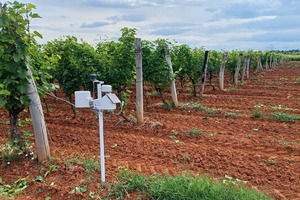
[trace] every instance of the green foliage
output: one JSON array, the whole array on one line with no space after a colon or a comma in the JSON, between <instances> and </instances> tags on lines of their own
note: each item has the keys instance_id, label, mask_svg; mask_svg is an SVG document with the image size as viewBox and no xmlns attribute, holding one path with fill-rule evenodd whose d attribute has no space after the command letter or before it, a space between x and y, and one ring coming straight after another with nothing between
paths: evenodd
<instances>
[{"instance_id":1,"label":"green foliage","mask_svg":"<svg viewBox=\"0 0 300 200\"><path fill-rule=\"evenodd\" d=\"M29 183L27 182L25 178L23 178L16 180L14 183L10 184L2 184L0 180L0 196L2 196L6 198L13 198L15 197L27 188L29 187Z\"/></svg>"},{"instance_id":2,"label":"green foliage","mask_svg":"<svg viewBox=\"0 0 300 200\"><path fill-rule=\"evenodd\" d=\"M79 42L76 37L68 36L63 39L56 39L53 41L47 43L43 48L44 53L46 59L53 62L51 68L48 68L49 72L55 80L57 80L62 87L65 94L69 97L77 90L80 90L80 87L86 88L91 82L89 77L91 73L93 73L97 67L101 66L100 64L99 57L96 53L94 49L87 43L83 41Z\"/></svg>"},{"instance_id":3,"label":"green foliage","mask_svg":"<svg viewBox=\"0 0 300 200\"><path fill-rule=\"evenodd\" d=\"M87 174L91 174L99 170L100 168L99 162L96 159L95 161L95 157L84 159L77 157L64 161L67 166L72 165L82 165L84 167L85 171Z\"/></svg>"},{"instance_id":4,"label":"green foliage","mask_svg":"<svg viewBox=\"0 0 300 200\"><path fill-rule=\"evenodd\" d=\"M273 119L278 120L282 122L288 123L292 123L297 120L300 121L300 117L295 115L287 114L279 112L277 112L272 114L269 116Z\"/></svg>"},{"instance_id":5,"label":"green foliage","mask_svg":"<svg viewBox=\"0 0 300 200\"><path fill-rule=\"evenodd\" d=\"M299 77L295 79L296 83L296 84L300 84L300 77ZM0 88L1 88L1 87L0 86Z\"/></svg>"},{"instance_id":6,"label":"green foliage","mask_svg":"<svg viewBox=\"0 0 300 200\"><path fill-rule=\"evenodd\" d=\"M54 60L46 55L42 48L42 46L33 41L33 42L29 50L30 51L30 55L29 64L31 66L33 75L39 94L43 97L45 97L46 92L52 91L56 89L58 86L53 83L53 78L50 74L51 69L55 67L54 66L55 60Z\"/></svg>"},{"instance_id":7,"label":"green foliage","mask_svg":"<svg viewBox=\"0 0 300 200\"><path fill-rule=\"evenodd\" d=\"M0 95L10 95L10 92L9 91L4 89L4 85L2 84L0 84Z\"/></svg>"},{"instance_id":8,"label":"green foliage","mask_svg":"<svg viewBox=\"0 0 300 200\"><path fill-rule=\"evenodd\" d=\"M18 143L17 139L11 139L9 143L8 144L4 144L0 149L0 160L2 160L2 166L5 166L5 162L11 162L17 159L19 154L22 154L22 149L16 144Z\"/></svg>"},{"instance_id":9,"label":"green foliage","mask_svg":"<svg viewBox=\"0 0 300 200\"><path fill-rule=\"evenodd\" d=\"M24 154L25 150L30 151L29 143L26 139L25 141L25 145L20 147L18 144L19 144L19 140L15 138L10 138L8 143L1 146L0 147L0 159L2 162L2 167L11 162L14 161L18 160L21 156L26 155L24 156L29 156L28 153ZM33 153L30 153L30 155L33 159Z\"/></svg>"},{"instance_id":10,"label":"green foliage","mask_svg":"<svg viewBox=\"0 0 300 200\"><path fill-rule=\"evenodd\" d=\"M115 197L118 199L124 199L127 192L132 192L136 190L142 192L147 189L147 185L148 179L145 175L141 174L140 175L124 168L125 167L119 167L120 171L120 172L117 177L117 181L113 182L109 187L108 195L111 197Z\"/></svg>"},{"instance_id":11,"label":"green foliage","mask_svg":"<svg viewBox=\"0 0 300 200\"><path fill-rule=\"evenodd\" d=\"M77 186L69 192L70 194L83 193L87 191L87 186L86 185L84 186Z\"/></svg>"},{"instance_id":12,"label":"green foliage","mask_svg":"<svg viewBox=\"0 0 300 200\"><path fill-rule=\"evenodd\" d=\"M285 56L285 57L291 61L300 61L300 54L289 54Z\"/></svg>"},{"instance_id":13,"label":"green foliage","mask_svg":"<svg viewBox=\"0 0 300 200\"><path fill-rule=\"evenodd\" d=\"M255 105L254 108L254 109L252 113L254 118L259 118L263 116L264 116L263 108L266 107L266 106L262 104L257 104L259 105Z\"/></svg>"},{"instance_id":14,"label":"green foliage","mask_svg":"<svg viewBox=\"0 0 300 200\"><path fill-rule=\"evenodd\" d=\"M255 51L251 50L247 52L246 55L249 56L250 56L250 68L253 67L251 68L256 69L258 60L258 55L262 54L261 53L261 51Z\"/></svg>"},{"instance_id":15,"label":"green foliage","mask_svg":"<svg viewBox=\"0 0 300 200\"><path fill-rule=\"evenodd\" d=\"M230 92L238 90L234 87L230 87L226 90Z\"/></svg>"},{"instance_id":16,"label":"green foliage","mask_svg":"<svg viewBox=\"0 0 300 200\"><path fill-rule=\"evenodd\" d=\"M238 59L240 52L236 51L237 50L232 50L232 51L228 53L227 64L226 63L226 68L230 71L231 75L234 75L237 65L238 61Z\"/></svg>"},{"instance_id":17,"label":"green foliage","mask_svg":"<svg viewBox=\"0 0 300 200\"><path fill-rule=\"evenodd\" d=\"M189 69L191 65L192 59L192 51L190 47L188 45L184 44L182 45L178 45L173 47L172 50L172 64L174 72L179 77L181 84L182 88L186 80Z\"/></svg>"},{"instance_id":18,"label":"green foliage","mask_svg":"<svg viewBox=\"0 0 300 200\"><path fill-rule=\"evenodd\" d=\"M229 113L225 113L224 116L227 118L235 118L239 116L239 114L238 113L230 112Z\"/></svg>"},{"instance_id":19,"label":"green foliage","mask_svg":"<svg viewBox=\"0 0 300 200\"><path fill-rule=\"evenodd\" d=\"M37 14L31 11L36 7L32 4L27 4L19 3L15 1L15 2L0 3L0 48L0 82L2 85L0 88L0 106L10 110L14 110L19 112L23 110L25 106L29 104L29 99L27 96L27 89L29 82L29 78L27 74L28 68L28 62L29 50L35 35L40 35L38 34L30 34L29 29L29 21L33 18L39 18Z\"/></svg>"},{"instance_id":20,"label":"green foliage","mask_svg":"<svg viewBox=\"0 0 300 200\"><path fill-rule=\"evenodd\" d=\"M77 164L81 163L81 159L77 157L73 158L72 158L68 160L67 160L64 162L66 165Z\"/></svg>"},{"instance_id":21,"label":"green foliage","mask_svg":"<svg viewBox=\"0 0 300 200\"><path fill-rule=\"evenodd\" d=\"M288 110L292 110L296 111L298 109L295 109L283 106L284 105L276 105L274 106L273 106L268 107L272 110L283 110L287 111Z\"/></svg>"},{"instance_id":22,"label":"green foliage","mask_svg":"<svg viewBox=\"0 0 300 200\"><path fill-rule=\"evenodd\" d=\"M226 177L226 181L213 181L208 177L194 176L187 173L174 176L166 175L154 175L147 177L144 175L140 175L133 171L125 169L118 175L118 180L110 185L109 194L112 197L119 199L125 199L125 194L129 193L138 192L144 195L140 197L145 197L151 199L170 199L174 200L179 199L212 199L216 200L227 199L239 199L256 200L271 199L271 198L260 192L253 189L250 189L242 185L243 181L238 180L228 176Z\"/></svg>"},{"instance_id":23,"label":"green foliage","mask_svg":"<svg viewBox=\"0 0 300 200\"><path fill-rule=\"evenodd\" d=\"M184 133L188 134L186 135L195 136L205 134L205 132L201 130L193 129L190 130Z\"/></svg>"},{"instance_id":24,"label":"green foliage","mask_svg":"<svg viewBox=\"0 0 300 200\"><path fill-rule=\"evenodd\" d=\"M41 170L40 173L43 174L44 178L46 178L51 172L56 171L58 171L56 170L60 167L59 166L55 164L51 164L48 169L49 170Z\"/></svg>"},{"instance_id":25,"label":"green foliage","mask_svg":"<svg viewBox=\"0 0 300 200\"><path fill-rule=\"evenodd\" d=\"M173 142L178 143L181 141L179 140L178 140L176 135L172 135L168 137L173 141Z\"/></svg>"},{"instance_id":26,"label":"green foliage","mask_svg":"<svg viewBox=\"0 0 300 200\"><path fill-rule=\"evenodd\" d=\"M211 76L213 75L211 74L214 74L219 73L220 69L221 61L222 63L222 58L223 54L222 53L215 50L211 50L212 51L209 51L208 68L207 70L210 75ZM211 78L213 77L211 77L209 77Z\"/></svg>"},{"instance_id":27,"label":"green foliage","mask_svg":"<svg viewBox=\"0 0 300 200\"><path fill-rule=\"evenodd\" d=\"M34 63L32 61L39 56L37 51L38 47L36 45L35 37L43 37L39 33L35 31L31 34L30 29L30 21L35 18L40 18L40 16L32 11L37 7L30 3L26 4L15 1L13 3L9 2L2 4L0 2L0 84L0 107L3 107L9 111L9 116L11 127L11 137L18 140L18 144L20 148L24 148L24 143L17 126L19 115L30 102L27 92L31 77L31 71L35 72L34 68L29 65ZM40 78L39 84L43 85L44 79ZM38 67L40 63L36 62L36 67ZM39 77L45 77L45 73Z\"/></svg>"},{"instance_id":28,"label":"green foliage","mask_svg":"<svg viewBox=\"0 0 300 200\"><path fill-rule=\"evenodd\" d=\"M193 86L193 95L196 96L196 86L202 74L202 66L204 62L204 56L205 52L204 48L194 48L191 53L192 55L190 66L187 66L187 75Z\"/></svg>"},{"instance_id":29,"label":"green foliage","mask_svg":"<svg viewBox=\"0 0 300 200\"><path fill-rule=\"evenodd\" d=\"M228 175L225 175L225 179L221 182L224 183L226 185L237 185L241 183L246 183L246 181L243 181L237 178L234 178Z\"/></svg>"},{"instance_id":30,"label":"green foliage","mask_svg":"<svg viewBox=\"0 0 300 200\"><path fill-rule=\"evenodd\" d=\"M43 168L45 167L41 168L40 173L40 175L36 176L34 180L33 178L33 181L38 182L44 182L44 181L49 174L53 172L58 170L59 168L59 166L55 164L51 164L48 168L49 169Z\"/></svg>"},{"instance_id":31,"label":"green foliage","mask_svg":"<svg viewBox=\"0 0 300 200\"><path fill-rule=\"evenodd\" d=\"M101 57L103 65L101 69L96 67L98 77L105 82L110 84L116 89L119 95L122 91L126 91L127 87L131 85L134 81L135 75L135 60L134 56L135 42L136 29L126 27L121 29L121 36L117 42L113 41L107 42L108 41L101 42L97 44L96 51Z\"/></svg>"},{"instance_id":32,"label":"green foliage","mask_svg":"<svg viewBox=\"0 0 300 200\"><path fill-rule=\"evenodd\" d=\"M272 166L277 165L277 161L274 159L271 159L267 160L263 163L268 166Z\"/></svg>"},{"instance_id":33,"label":"green foliage","mask_svg":"<svg viewBox=\"0 0 300 200\"><path fill-rule=\"evenodd\" d=\"M165 48L171 44L166 40L161 39L157 39L157 40L153 42L147 41L142 41L143 64L143 78L146 82L154 84L155 89L162 97L162 94L166 87L170 82L172 77L170 77L170 69L165 59ZM164 101L163 96L162 99Z\"/></svg>"},{"instance_id":34,"label":"green foliage","mask_svg":"<svg viewBox=\"0 0 300 200\"><path fill-rule=\"evenodd\" d=\"M93 159L89 158L90 159L86 159L83 163L83 164L84 169L85 167L86 173L90 174L95 172L100 169L99 162L98 162Z\"/></svg>"},{"instance_id":35,"label":"green foliage","mask_svg":"<svg viewBox=\"0 0 300 200\"><path fill-rule=\"evenodd\" d=\"M253 113L253 117L258 118L262 117L264 115L263 111L259 108L254 108Z\"/></svg>"},{"instance_id":36,"label":"green foliage","mask_svg":"<svg viewBox=\"0 0 300 200\"><path fill-rule=\"evenodd\" d=\"M170 110L174 108L175 106L176 105L172 102L166 101L164 101L164 107L166 110Z\"/></svg>"},{"instance_id":37,"label":"green foliage","mask_svg":"<svg viewBox=\"0 0 300 200\"><path fill-rule=\"evenodd\" d=\"M261 57L262 66L263 65L265 65L267 61L269 64L271 52L269 51L264 51L266 52L262 52Z\"/></svg>"},{"instance_id":38,"label":"green foliage","mask_svg":"<svg viewBox=\"0 0 300 200\"><path fill-rule=\"evenodd\" d=\"M188 103L182 106L185 107L189 107L193 109L200 110L201 110L207 113L208 114L215 114L216 110L215 110L211 108L209 108L199 103Z\"/></svg>"}]
</instances>

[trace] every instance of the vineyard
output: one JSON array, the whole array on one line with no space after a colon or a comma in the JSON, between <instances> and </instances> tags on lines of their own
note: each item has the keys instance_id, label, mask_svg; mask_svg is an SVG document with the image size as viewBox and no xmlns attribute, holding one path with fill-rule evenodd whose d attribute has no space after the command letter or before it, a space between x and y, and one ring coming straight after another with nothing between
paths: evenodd
<instances>
[{"instance_id":1,"label":"vineyard","mask_svg":"<svg viewBox=\"0 0 300 200\"><path fill-rule=\"evenodd\" d=\"M140 173L150 174L157 173L169 173L174 174L187 170L202 174L208 173L213 177L223 180L225 175L245 181L251 185L272 195L278 199L294 199L299 198L299 178L300 170L299 121L284 122L271 117L275 113L299 115L299 84L295 83L300 74L299 63L290 63L258 75L247 81L246 85L234 90L222 92L208 88L202 101L192 95L192 88L179 90L180 107L167 111L159 97L153 94L155 90L149 86L147 93L149 102L145 106L145 124L138 126L131 122L127 122L119 115L105 114L105 140L107 175L108 182L114 181L120 166L136 170ZM85 171L84 164L88 161L98 161L99 150L98 125L96 117L89 109L79 111L74 119L70 106L51 97L47 97L50 112L45 116L49 132L52 160L43 166L25 157L9 164L2 162L1 175L4 182L11 182L20 178L25 178L29 181L39 176L42 170L46 171L51 165L58 168L50 173L43 182L36 181L31 183L29 187L20 198L43 198L50 196L54 199L64 196L75 197L68 192L77 187L88 185L88 190L94 192L99 191L99 168L91 175ZM2 133L7 133L9 129L7 113L2 110L1 125ZM25 111L21 118L20 124L23 130L32 131L31 124L25 120L29 117ZM134 94L132 94L127 110L129 116L135 116ZM1 134L1 144L7 141L8 134ZM58 92L57 96L64 97L63 93ZM104 191L99 194L105 196ZM82 194L88 195L88 192Z\"/></svg>"},{"instance_id":2,"label":"vineyard","mask_svg":"<svg viewBox=\"0 0 300 200\"><path fill-rule=\"evenodd\" d=\"M299 57L275 51L218 51L201 48L194 48L164 39L158 39L154 41L142 40L138 47L135 28L123 28L117 41L102 41L93 46L84 41L69 35L43 44L38 44L33 37L42 37L38 32L30 33L29 19L40 17L32 12L35 5L14 3L1 5L0 28L0 118L0 197L14 197L18 199L73 199L118 198L112 194L113 184L123 181L117 175L127 169L149 176L155 174L169 174L174 176L188 172L194 175L206 175L225 184L242 185L262 191L275 199L300 199L299 191L300 163L300 68ZM112 86L114 91L123 103L115 112L104 112L105 148L107 185L100 185L99 150L99 135L97 115L90 109L74 109L74 92L81 90L93 91L93 85L89 75L94 73L98 79ZM42 142L36 133L36 116L39 120L45 118L47 130ZM126 199L146 198L139 189L127 190L122 194ZM39 103L36 96L29 95L39 92L44 110L35 112L31 107ZM143 99L143 119L137 117L137 99ZM136 82L140 82L143 93L142 96L137 96ZM137 64L142 62L141 72L137 72ZM142 81L135 80L142 73Z\"/></svg>"}]
</instances>

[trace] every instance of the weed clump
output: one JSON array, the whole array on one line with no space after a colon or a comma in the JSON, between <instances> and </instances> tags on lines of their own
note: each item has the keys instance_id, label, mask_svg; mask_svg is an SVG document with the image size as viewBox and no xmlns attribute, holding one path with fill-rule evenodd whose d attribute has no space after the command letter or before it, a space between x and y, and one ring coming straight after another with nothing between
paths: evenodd
<instances>
[{"instance_id":1,"label":"weed clump","mask_svg":"<svg viewBox=\"0 0 300 200\"><path fill-rule=\"evenodd\" d=\"M141 194L140 198L146 197L150 199L163 199L167 200L194 199L236 199L259 200L269 200L271 198L261 192L251 189L238 183L242 182L237 179L228 179L221 181L214 181L206 176L194 176L188 173L176 175L177 176L165 175L160 175L156 174L148 177L145 175L136 173L136 172L123 168L121 168L121 172L118 176L118 180L110 185L109 192L109 196L119 199L126 198L126 195L130 193L136 192Z\"/></svg>"}]
</instances>

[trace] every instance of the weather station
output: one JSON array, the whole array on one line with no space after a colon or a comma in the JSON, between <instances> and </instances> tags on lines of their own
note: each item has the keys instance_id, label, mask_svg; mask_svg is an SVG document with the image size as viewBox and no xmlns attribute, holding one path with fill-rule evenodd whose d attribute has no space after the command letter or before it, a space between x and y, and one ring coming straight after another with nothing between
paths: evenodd
<instances>
[{"instance_id":1,"label":"weather station","mask_svg":"<svg viewBox=\"0 0 300 200\"><path fill-rule=\"evenodd\" d=\"M110 85L103 85L104 82L96 79L96 75L91 73L90 77L93 84L93 97L91 97L91 92L89 91L76 91L75 94L75 107L78 108L92 108L98 115L99 121L99 125L100 147L100 156L101 178L101 182L104 183L105 181L105 164L104 145L104 141L103 118L103 111L112 111L116 109L116 104L121 103L119 99L116 95L112 93L112 86ZM94 99L94 87L96 83L97 89L97 99ZM102 96L102 94L103 93L106 95Z\"/></svg>"}]
</instances>

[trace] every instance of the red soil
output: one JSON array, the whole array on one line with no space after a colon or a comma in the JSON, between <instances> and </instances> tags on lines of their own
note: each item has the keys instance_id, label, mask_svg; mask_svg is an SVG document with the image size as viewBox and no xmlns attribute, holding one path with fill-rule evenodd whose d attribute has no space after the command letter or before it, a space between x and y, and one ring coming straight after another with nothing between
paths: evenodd
<instances>
[{"instance_id":1,"label":"red soil","mask_svg":"<svg viewBox=\"0 0 300 200\"><path fill-rule=\"evenodd\" d=\"M169 173L174 174L188 170L198 174L208 174L212 177L223 180L226 175L246 181L252 186L267 193L277 199L300 199L300 120L293 123L284 123L263 117L255 118L253 112L256 105L263 104L262 109L265 115L276 112L287 113L300 116L300 85L296 83L296 78L300 78L300 63L288 63L283 67L267 70L262 74L254 75L235 91L224 91L212 90L207 84L204 98L200 99L191 95L191 91L187 85L182 89L178 89L179 103L193 102L217 110L213 113L182 106L169 111L165 109L158 98L151 95L151 88L148 92L148 106L145 102L145 124L138 126L133 123L123 121L119 115L112 115L105 113L104 123L106 166L106 176L107 182L112 182L118 172L118 167L123 166L145 174L162 173ZM73 118L70 106L51 97L46 97L50 107L50 113L45 114L46 121L49 132L49 141L53 160L47 163L39 164L26 158L7 164L2 162L0 173L4 184L25 177L30 181L40 174L40 170L54 163L60 166L58 170L50 173L43 183L39 182L31 182L29 187L16 199L44 199L48 196L54 199L77 199L88 198L89 192L74 195L68 193L77 186L88 185L88 191L94 191L98 196L106 197L107 188L100 185L100 171L94 173L92 177L85 173L81 163L68 165L65 161L75 158L85 159L99 156L99 142L98 121L95 114L89 109L78 109L77 117ZM9 126L4 123L0 123L1 130L0 139L1 145L7 142ZM133 89L126 115L135 117L135 93ZM205 132L197 136L190 136L186 133L193 128ZM0 122L8 121L7 112L0 110ZM23 130L32 130L31 125L22 127ZM28 117L28 113L23 113L21 119ZM280 106L287 109L273 110ZM170 99L170 95L166 91L166 96ZM224 86L230 88L229 82Z\"/></svg>"}]
</instances>

